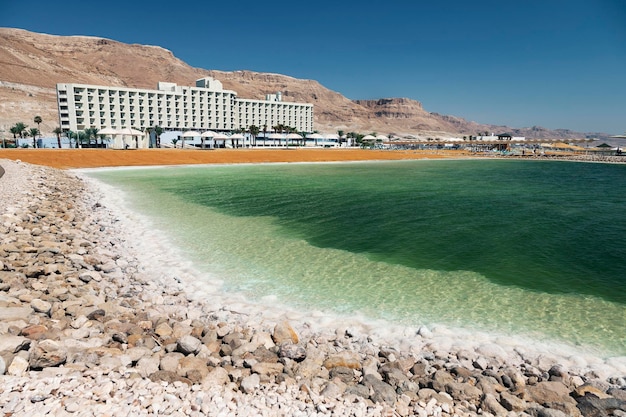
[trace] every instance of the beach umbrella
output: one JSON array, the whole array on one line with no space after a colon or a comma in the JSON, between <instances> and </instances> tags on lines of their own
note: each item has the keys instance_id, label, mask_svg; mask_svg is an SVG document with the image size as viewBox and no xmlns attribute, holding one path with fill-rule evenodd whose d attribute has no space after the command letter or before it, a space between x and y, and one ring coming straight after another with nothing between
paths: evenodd
<instances>
[{"instance_id":1,"label":"beach umbrella","mask_svg":"<svg viewBox=\"0 0 626 417\"><path fill-rule=\"evenodd\" d=\"M182 138L181 149L184 149L185 147L185 138L191 138L196 137L201 135L201 133L197 131L191 130L187 131L185 131L181 136Z\"/></svg>"},{"instance_id":2,"label":"beach umbrella","mask_svg":"<svg viewBox=\"0 0 626 417\"><path fill-rule=\"evenodd\" d=\"M245 138L245 136L243 134L237 133L230 136L231 142L233 145L234 148L234 142L236 139L238 144L239 140L244 140Z\"/></svg>"},{"instance_id":3,"label":"beach umbrella","mask_svg":"<svg viewBox=\"0 0 626 417\"><path fill-rule=\"evenodd\" d=\"M127 148L125 140L125 136L129 136L137 138L136 139L136 143L135 148L138 148L138 137L144 135L144 132L138 130L133 128L127 127L117 131L117 134L123 135L124 139L123 140L124 148Z\"/></svg>"},{"instance_id":4,"label":"beach umbrella","mask_svg":"<svg viewBox=\"0 0 626 417\"><path fill-rule=\"evenodd\" d=\"M212 138L214 142L218 140L223 141L227 140L229 137L226 135L222 133L216 133Z\"/></svg>"},{"instance_id":5,"label":"beach umbrella","mask_svg":"<svg viewBox=\"0 0 626 417\"><path fill-rule=\"evenodd\" d=\"M104 128L99 130L98 133L98 134L107 135L116 135L118 134L118 130L110 127L106 127Z\"/></svg>"},{"instance_id":6,"label":"beach umbrella","mask_svg":"<svg viewBox=\"0 0 626 417\"><path fill-rule=\"evenodd\" d=\"M286 137L287 141L292 140L292 141L295 140L299 142L299 141L303 139L303 138L300 134L294 133L288 133Z\"/></svg>"},{"instance_id":7,"label":"beach umbrella","mask_svg":"<svg viewBox=\"0 0 626 417\"><path fill-rule=\"evenodd\" d=\"M201 136L202 145L201 146L204 150L205 146L205 139L208 138L213 138L217 133L213 131L209 130L208 131L202 132L200 136Z\"/></svg>"},{"instance_id":8,"label":"beach umbrella","mask_svg":"<svg viewBox=\"0 0 626 417\"><path fill-rule=\"evenodd\" d=\"M114 136L118 135L118 130L110 127L106 127L102 129L101 128L98 132L98 135L102 135L106 136L111 135L109 136Z\"/></svg>"},{"instance_id":9,"label":"beach umbrella","mask_svg":"<svg viewBox=\"0 0 626 417\"><path fill-rule=\"evenodd\" d=\"M318 142L316 142L320 139L324 139L324 138L321 134L317 133L310 133L312 134L307 134L306 137L308 139L314 139L315 142L315 146L317 146Z\"/></svg>"},{"instance_id":10,"label":"beach umbrella","mask_svg":"<svg viewBox=\"0 0 626 417\"><path fill-rule=\"evenodd\" d=\"M384 135L380 134L376 136L376 140L380 140L383 141L388 140L388 137Z\"/></svg>"}]
</instances>

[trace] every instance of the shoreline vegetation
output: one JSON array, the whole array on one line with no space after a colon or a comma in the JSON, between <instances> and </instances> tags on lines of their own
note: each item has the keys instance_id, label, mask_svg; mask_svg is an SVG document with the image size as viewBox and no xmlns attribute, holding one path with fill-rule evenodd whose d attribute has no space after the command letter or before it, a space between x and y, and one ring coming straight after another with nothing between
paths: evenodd
<instances>
[{"instance_id":1,"label":"shoreline vegetation","mask_svg":"<svg viewBox=\"0 0 626 417\"><path fill-rule=\"evenodd\" d=\"M373 328L352 322L320 327L314 316L302 321L294 312L258 309L242 300L226 300L217 289L198 291L183 267L169 264L170 258L154 253L147 259L143 242L159 240L157 235L130 227L133 220L109 196L101 184L62 169L182 164L345 161L405 159L468 158L472 155L451 151L287 150L172 151L168 150L1 150L0 165L5 171L0 183L0 406L6 415L160 415L421 416L626 416L626 357L600 358L548 345L520 345L507 338L478 340L475 345L463 344L463 337L438 328L400 329L395 341L383 340Z\"/></svg>"}]
</instances>

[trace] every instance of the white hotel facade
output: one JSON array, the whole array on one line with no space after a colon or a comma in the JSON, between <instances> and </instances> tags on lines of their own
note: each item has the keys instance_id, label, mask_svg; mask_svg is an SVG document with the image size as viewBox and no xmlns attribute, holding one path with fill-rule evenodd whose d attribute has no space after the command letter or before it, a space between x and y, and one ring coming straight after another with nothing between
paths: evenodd
<instances>
[{"instance_id":1,"label":"white hotel facade","mask_svg":"<svg viewBox=\"0 0 626 417\"><path fill-rule=\"evenodd\" d=\"M240 129L247 129L252 125L258 126L262 132L267 125L267 131L271 131L273 126L280 125L292 127L301 132L313 132L313 105L306 103L283 102L281 93L267 95L266 100L238 99L236 91L224 90L221 82L210 77L197 79L195 87L183 86L167 82L159 82L156 90L66 83L60 83L56 85L59 120L62 130L75 132L90 128L102 129L107 128L119 129L132 128L143 131L159 125L165 131L183 131L187 130L229 132Z\"/></svg>"}]
</instances>

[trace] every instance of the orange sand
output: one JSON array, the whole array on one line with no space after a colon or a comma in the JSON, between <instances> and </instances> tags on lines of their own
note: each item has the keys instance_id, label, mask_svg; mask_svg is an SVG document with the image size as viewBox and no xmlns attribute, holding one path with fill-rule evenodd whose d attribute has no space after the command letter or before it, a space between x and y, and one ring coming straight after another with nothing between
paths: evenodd
<instances>
[{"instance_id":1,"label":"orange sand","mask_svg":"<svg viewBox=\"0 0 626 417\"><path fill-rule=\"evenodd\" d=\"M457 150L424 151L404 150L400 151L352 149L226 149L204 150L148 149L130 150L88 149L0 149L0 159L20 160L28 163L64 169L127 166L199 164L245 163L288 162L315 162L381 160L429 159L452 158L464 158L472 155L468 152Z\"/></svg>"}]
</instances>

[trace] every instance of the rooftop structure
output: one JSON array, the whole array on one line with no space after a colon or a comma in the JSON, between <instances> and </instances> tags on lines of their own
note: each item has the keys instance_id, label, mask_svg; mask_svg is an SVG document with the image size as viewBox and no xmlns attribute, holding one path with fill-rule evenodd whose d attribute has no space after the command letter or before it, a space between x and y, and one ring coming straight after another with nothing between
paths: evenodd
<instances>
[{"instance_id":1,"label":"rooftop structure","mask_svg":"<svg viewBox=\"0 0 626 417\"><path fill-rule=\"evenodd\" d=\"M159 82L156 90L66 83L57 84L57 100L60 126L65 131L79 131L89 128L101 129L106 128L118 129L131 128L142 130L152 127L159 126L165 130L210 130L226 132L241 129L246 129L253 125L270 129L277 125L289 126L303 132L313 132L313 105L306 103L283 102L281 93L266 96L266 100L239 99L236 92L224 89L221 82L210 77L197 79L195 87L183 86L168 82Z\"/></svg>"}]
</instances>

